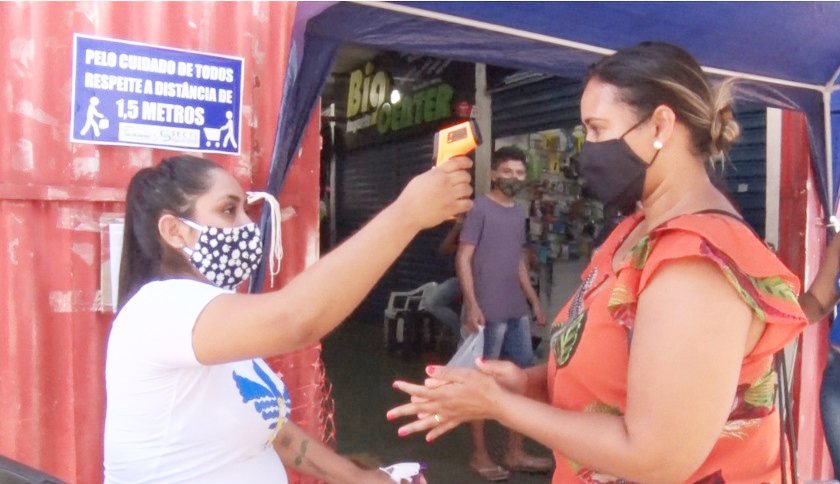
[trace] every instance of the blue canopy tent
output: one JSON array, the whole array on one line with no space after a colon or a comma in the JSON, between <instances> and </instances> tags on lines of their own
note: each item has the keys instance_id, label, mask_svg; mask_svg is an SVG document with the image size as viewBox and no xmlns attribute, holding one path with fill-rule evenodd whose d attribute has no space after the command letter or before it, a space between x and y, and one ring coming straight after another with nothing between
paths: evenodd
<instances>
[{"instance_id":1,"label":"blue canopy tent","mask_svg":"<svg viewBox=\"0 0 840 484\"><path fill-rule=\"evenodd\" d=\"M617 50L649 39L676 43L693 54L712 77L735 77L743 79L737 97L766 105L804 111L809 121L813 165L820 196L827 213L832 214L838 182L838 156L832 157L831 101L840 73L840 31L835 24L840 17L840 3L768 2L328 2L300 2L298 10L277 131L268 188L273 194L279 192L311 111L330 72L330 67L339 46L344 43L483 63L580 79L594 61ZM254 277L254 290L258 290L263 277ZM265 262L257 275L264 275Z\"/></svg>"}]
</instances>

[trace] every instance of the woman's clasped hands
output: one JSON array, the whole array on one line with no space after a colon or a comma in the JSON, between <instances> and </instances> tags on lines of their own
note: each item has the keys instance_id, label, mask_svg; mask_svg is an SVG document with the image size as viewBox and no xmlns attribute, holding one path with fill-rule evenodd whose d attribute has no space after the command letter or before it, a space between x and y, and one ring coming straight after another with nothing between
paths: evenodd
<instances>
[{"instance_id":1,"label":"woman's clasped hands","mask_svg":"<svg viewBox=\"0 0 840 484\"><path fill-rule=\"evenodd\" d=\"M397 433L402 437L419 432L427 432L426 439L429 443L462 423L475 420L498 419L507 396L524 394L527 387L527 374L514 364L506 361L486 360L480 358L476 360L477 370L430 365L426 367L427 378L423 385L415 384L399 380L394 382L393 387L412 396L410 402L394 408L387 412L388 421L415 415L415 420L400 427Z\"/></svg>"}]
</instances>

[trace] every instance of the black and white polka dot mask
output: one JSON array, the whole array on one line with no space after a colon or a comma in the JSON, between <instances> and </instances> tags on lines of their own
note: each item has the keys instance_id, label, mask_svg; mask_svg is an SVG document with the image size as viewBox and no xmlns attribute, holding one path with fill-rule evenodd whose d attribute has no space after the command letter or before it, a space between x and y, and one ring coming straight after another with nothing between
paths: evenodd
<instances>
[{"instance_id":1,"label":"black and white polka dot mask","mask_svg":"<svg viewBox=\"0 0 840 484\"><path fill-rule=\"evenodd\" d=\"M232 228L220 228L200 225L188 220L181 219L184 223L201 232L194 248L182 248L190 260L200 273L216 286L226 289L233 290L250 276L258 267L262 254L262 243L260 230L255 222Z\"/></svg>"}]
</instances>

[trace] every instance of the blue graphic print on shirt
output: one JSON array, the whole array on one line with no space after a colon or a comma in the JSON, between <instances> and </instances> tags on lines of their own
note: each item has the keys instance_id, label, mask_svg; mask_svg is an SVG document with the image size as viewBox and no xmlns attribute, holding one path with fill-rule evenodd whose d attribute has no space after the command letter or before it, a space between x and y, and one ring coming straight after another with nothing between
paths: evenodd
<instances>
[{"instance_id":1,"label":"blue graphic print on shirt","mask_svg":"<svg viewBox=\"0 0 840 484\"><path fill-rule=\"evenodd\" d=\"M239 375L234 370L233 377L243 399L243 403L254 402L255 410L260 413L263 419L269 422L269 430L277 430L284 425L290 412L291 404L287 389L281 384L282 390L277 388L269 375L253 360L253 369L262 382L257 382Z\"/></svg>"}]
</instances>

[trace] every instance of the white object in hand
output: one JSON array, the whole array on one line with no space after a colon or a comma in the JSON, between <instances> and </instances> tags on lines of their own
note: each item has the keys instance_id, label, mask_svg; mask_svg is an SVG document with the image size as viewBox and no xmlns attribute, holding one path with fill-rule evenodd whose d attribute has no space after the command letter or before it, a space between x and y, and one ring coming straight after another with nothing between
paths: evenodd
<instances>
[{"instance_id":1,"label":"white object in hand","mask_svg":"<svg viewBox=\"0 0 840 484\"><path fill-rule=\"evenodd\" d=\"M484 327L480 326L478 331L474 333L466 333L462 326L462 335L464 339L456 352L446 365L447 367L460 368L467 368L476 369L475 359L483 357L484 351Z\"/></svg>"},{"instance_id":2,"label":"white object in hand","mask_svg":"<svg viewBox=\"0 0 840 484\"><path fill-rule=\"evenodd\" d=\"M410 480L421 472L424 467L423 465L417 462L404 462L391 465L391 466L381 468L379 469L388 474L394 482L400 483L403 480Z\"/></svg>"}]
</instances>

